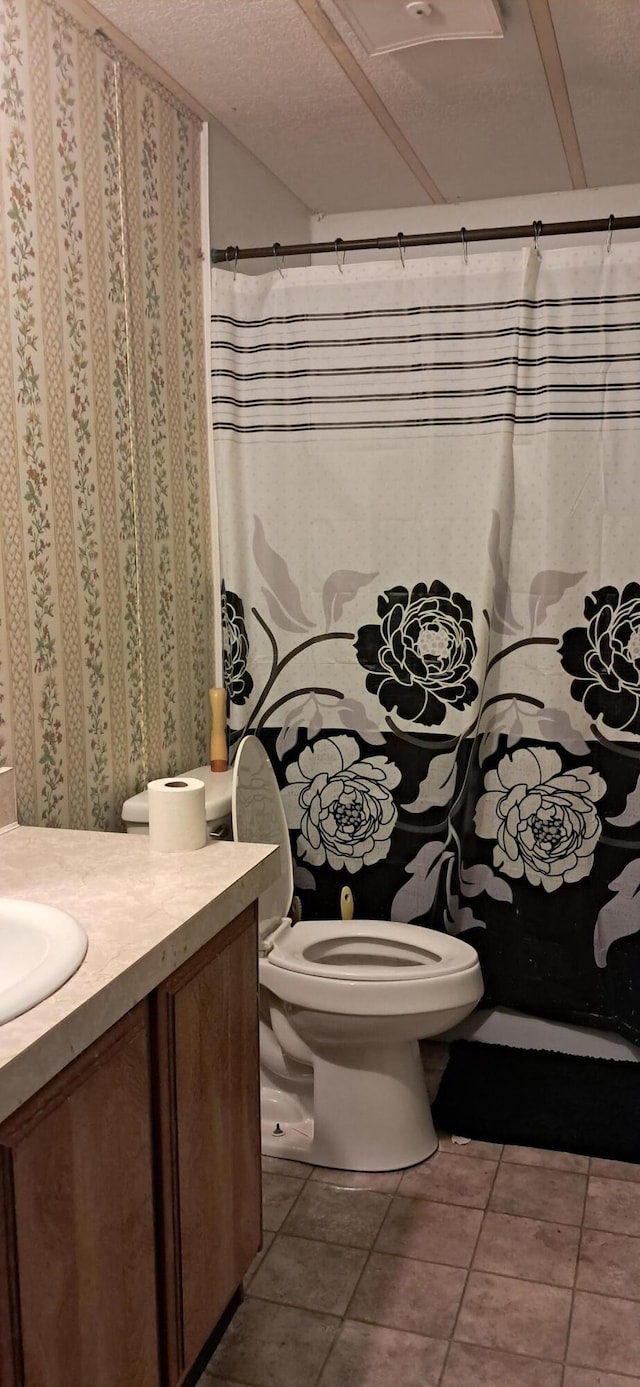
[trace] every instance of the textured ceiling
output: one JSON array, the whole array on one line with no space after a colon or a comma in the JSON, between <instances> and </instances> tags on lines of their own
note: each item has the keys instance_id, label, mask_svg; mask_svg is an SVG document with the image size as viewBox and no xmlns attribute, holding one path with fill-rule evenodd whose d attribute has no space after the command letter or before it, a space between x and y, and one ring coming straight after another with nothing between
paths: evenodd
<instances>
[{"instance_id":1,"label":"textured ceiling","mask_svg":"<svg viewBox=\"0 0 640 1387\"><path fill-rule=\"evenodd\" d=\"M448 201L477 199L558 190L568 186L568 175L561 142L525 0L505 0L501 7L505 29L505 39L428 44L379 57L369 58L330 0L323 0L323 5Z\"/></svg>"},{"instance_id":2,"label":"textured ceiling","mask_svg":"<svg viewBox=\"0 0 640 1387\"><path fill-rule=\"evenodd\" d=\"M313 211L336 206L346 197L348 207L378 207L384 189L392 205L411 205L424 201L422 189L382 133L374 119L293 0L146 0L101 0L98 7L190 91Z\"/></svg>"},{"instance_id":3,"label":"textured ceiling","mask_svg":"<svg viewBox=\"0 0 640 1387\"><path fill-rule=\"evenodd\" d=\"M552 15L561 51L589 186L613 185L636 181L640 174L640 0L551 0Z\"/></svg>"},{"instance_id":4,"label":"textured ceiling","mask_svg":"<svg viewBox=\"0 0 640 1387\"><path fill-rule=\"evenodd\" d=\"M94 0L98 8L163 66L310 208L327 212L421 205L429 201L421 185L295 0ZM568 189L571 181L545 72L525 0L501 0L505 39L431 44L370 59L331 0L322 0L322 9L399 128L448 202ZM548 0L589 186L638 181L640 130L640 0Z\"/></svg>"}]
</instances>

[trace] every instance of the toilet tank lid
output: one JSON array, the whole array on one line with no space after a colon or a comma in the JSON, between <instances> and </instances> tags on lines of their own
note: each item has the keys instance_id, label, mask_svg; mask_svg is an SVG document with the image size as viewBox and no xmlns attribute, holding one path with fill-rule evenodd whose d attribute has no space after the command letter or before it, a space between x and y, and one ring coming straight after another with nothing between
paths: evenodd
<instances>
[{"instance_id":1,"label":"toilet tank lid","mask_svg":"<svg viewBox=\"0 0 640 1387\"><path fill-rule=\"evenodd\" d=\"M209 766L201 766L181 773L181 775L202 780L205 786L206 817L208 822L215 822L229 815L231 811L232 769L222 772L212 772ZM125 801L122 808L122 819L124 823L145 824L149 823L148 800L148 793L146 789Z\"/></svg>"}]
</instances>

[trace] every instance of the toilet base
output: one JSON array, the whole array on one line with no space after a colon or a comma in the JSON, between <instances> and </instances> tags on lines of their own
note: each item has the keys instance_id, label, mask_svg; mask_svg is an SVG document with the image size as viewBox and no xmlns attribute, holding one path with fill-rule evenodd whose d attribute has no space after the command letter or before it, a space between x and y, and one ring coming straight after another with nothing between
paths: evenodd
<instances>
[{"instance_id":1,"label":"toilet base","mask_svg":"<svg viewBox=\"0 0 640 1387\"><path fill-rule=\"evenodd\" d=\"M433 1124L417 1040L377 1046L343 1044L333 1050L325 1049L314 1058L314 1130L313 1153L315 1162L321 1166L373 1172L405 1168L423 1161L437 1149L437 1138Z\"/></svg>"},{"instance_id":2,"label":"toilet base","mask_svg":"<svg viewBox=\"0 0 640 1387\"><path fill-rule=\"evenodd\" d=\"M261 1121L261 1148L263 1155L315 1164L312 1152L313 1144L313 1119L309 1118L296 1122L264 1120Z\"/></svg>"},{"instance_id":3,"label":"toilet base","mask_svg":"<svg viewBox=\"0 0 640 1387\"><path fill-rule=\"evenodd\" d=\"M313 1088L308 1084L299 1093L270 1084L263 1070L261 1098L262 1114L262 1153L331 1168L374 1172L405 1168L423 1161L436 1151L438 1143L432 1120L417 1040L398 1044L327 1047L313 1057Z\"/></svg>"}]
</instances>

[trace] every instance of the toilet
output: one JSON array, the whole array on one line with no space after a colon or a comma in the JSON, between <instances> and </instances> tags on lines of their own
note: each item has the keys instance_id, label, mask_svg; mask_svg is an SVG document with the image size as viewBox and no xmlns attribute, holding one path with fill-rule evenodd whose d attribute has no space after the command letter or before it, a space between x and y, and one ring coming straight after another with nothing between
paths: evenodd
<instances>
[{"instance_id":1,"label":"toilet","mask_svg":"<svg viewBox=\"0 0 640 1387\"><path fill-rule=\"evenodd\" d=\"M205 809L207 825L207 842L231 838L231 798L233 771L212 772L208 764L181 772L182 776L201 780L205 787ZM149 834L148 790L146 789L125 800L121 814L126 833Z\"/></svg>"},{"instance_id":2,"label":"toilet","mask_svg":"<svg viewBox=\"0 0 640 1387\"><path fill-rule=\"evenodd\" d=\"M237 840L279 844L281 874L259 901L259 956L262 1151L266 1154L329 1167L366 1171L400 1169L424 1160L438 1148L417 1040L439 1034L463 1020L478 1003L484 990L478 956L470 944L442 932L406 924L368 920L317 920L292 924L293 868L288 827L275 775L261 741L249 735L239 745L232 770L232 832Z\"/></svg>"},{"instance_id":3,"label":"toilet","mask_svg":"<svg viewBox=\"0 0 640 1387\"><path fill-rule=\"evenodd\" d=\"M463 1020L479 1002L484 987L476 951L463 941L440 932L410 925L370 920L320 920L292 924L290 915L294 886L289 832L275 775L260 740L249 735L240 742L232 770L215 774L205 765L184 773L204 781L209 842L232 834L237 840L278 844L280 852L280 875L259 901L260 1056L262 1149L265 1154L336 1168L367 1171L399 1169L426 1159L437 1147L417 1040L437 1035ZM124 802L122 816L127 832L148 833L148 798L146 789Z\"/></svg>"}]
</instances>

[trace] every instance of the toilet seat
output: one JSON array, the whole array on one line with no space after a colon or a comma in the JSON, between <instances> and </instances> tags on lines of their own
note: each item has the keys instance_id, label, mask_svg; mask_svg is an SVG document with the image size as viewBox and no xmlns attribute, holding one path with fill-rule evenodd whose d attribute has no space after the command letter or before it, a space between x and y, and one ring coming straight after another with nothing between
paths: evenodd
<instances>
[{"instance_id":1,"label":"toilet seat","mask_svg":"<svg viewBox=\"0 0 640 1387\"><path fill-rule=\"evenodd\" d=\"M265 942L259 962L259 981L286 1005L346 1017L398 1017L452 1008L471 999L474 1005L482 993L480 967L475 950L465 942L422 927L377 921L319 921L294 925L286 918ZM388 966L394 945L391 929L408 949L409 965ZM340 947L350 951L364 946L364 963L339 961ZM375 948L380 949L381 964L365 961ZM326 960L337 945L334 963ZM315 950L321 958L312 957Z\"/></svg>"},{"instance_id":2,"label":"toilet seat","mask_svg":"<svg viewBox=\"0 0 640 1387\"><path fill-rule=\"evenodd\" d=\"M469 957L468 945L439 931L393 922L391 938L387 921L359 920L347 923L331 920L299 923L295 928L278 929L267 955L270 964L296 973L339 980L387 983L413 982L456 974L475 966L475 957Z\"/></svg>"}]
</instances>

